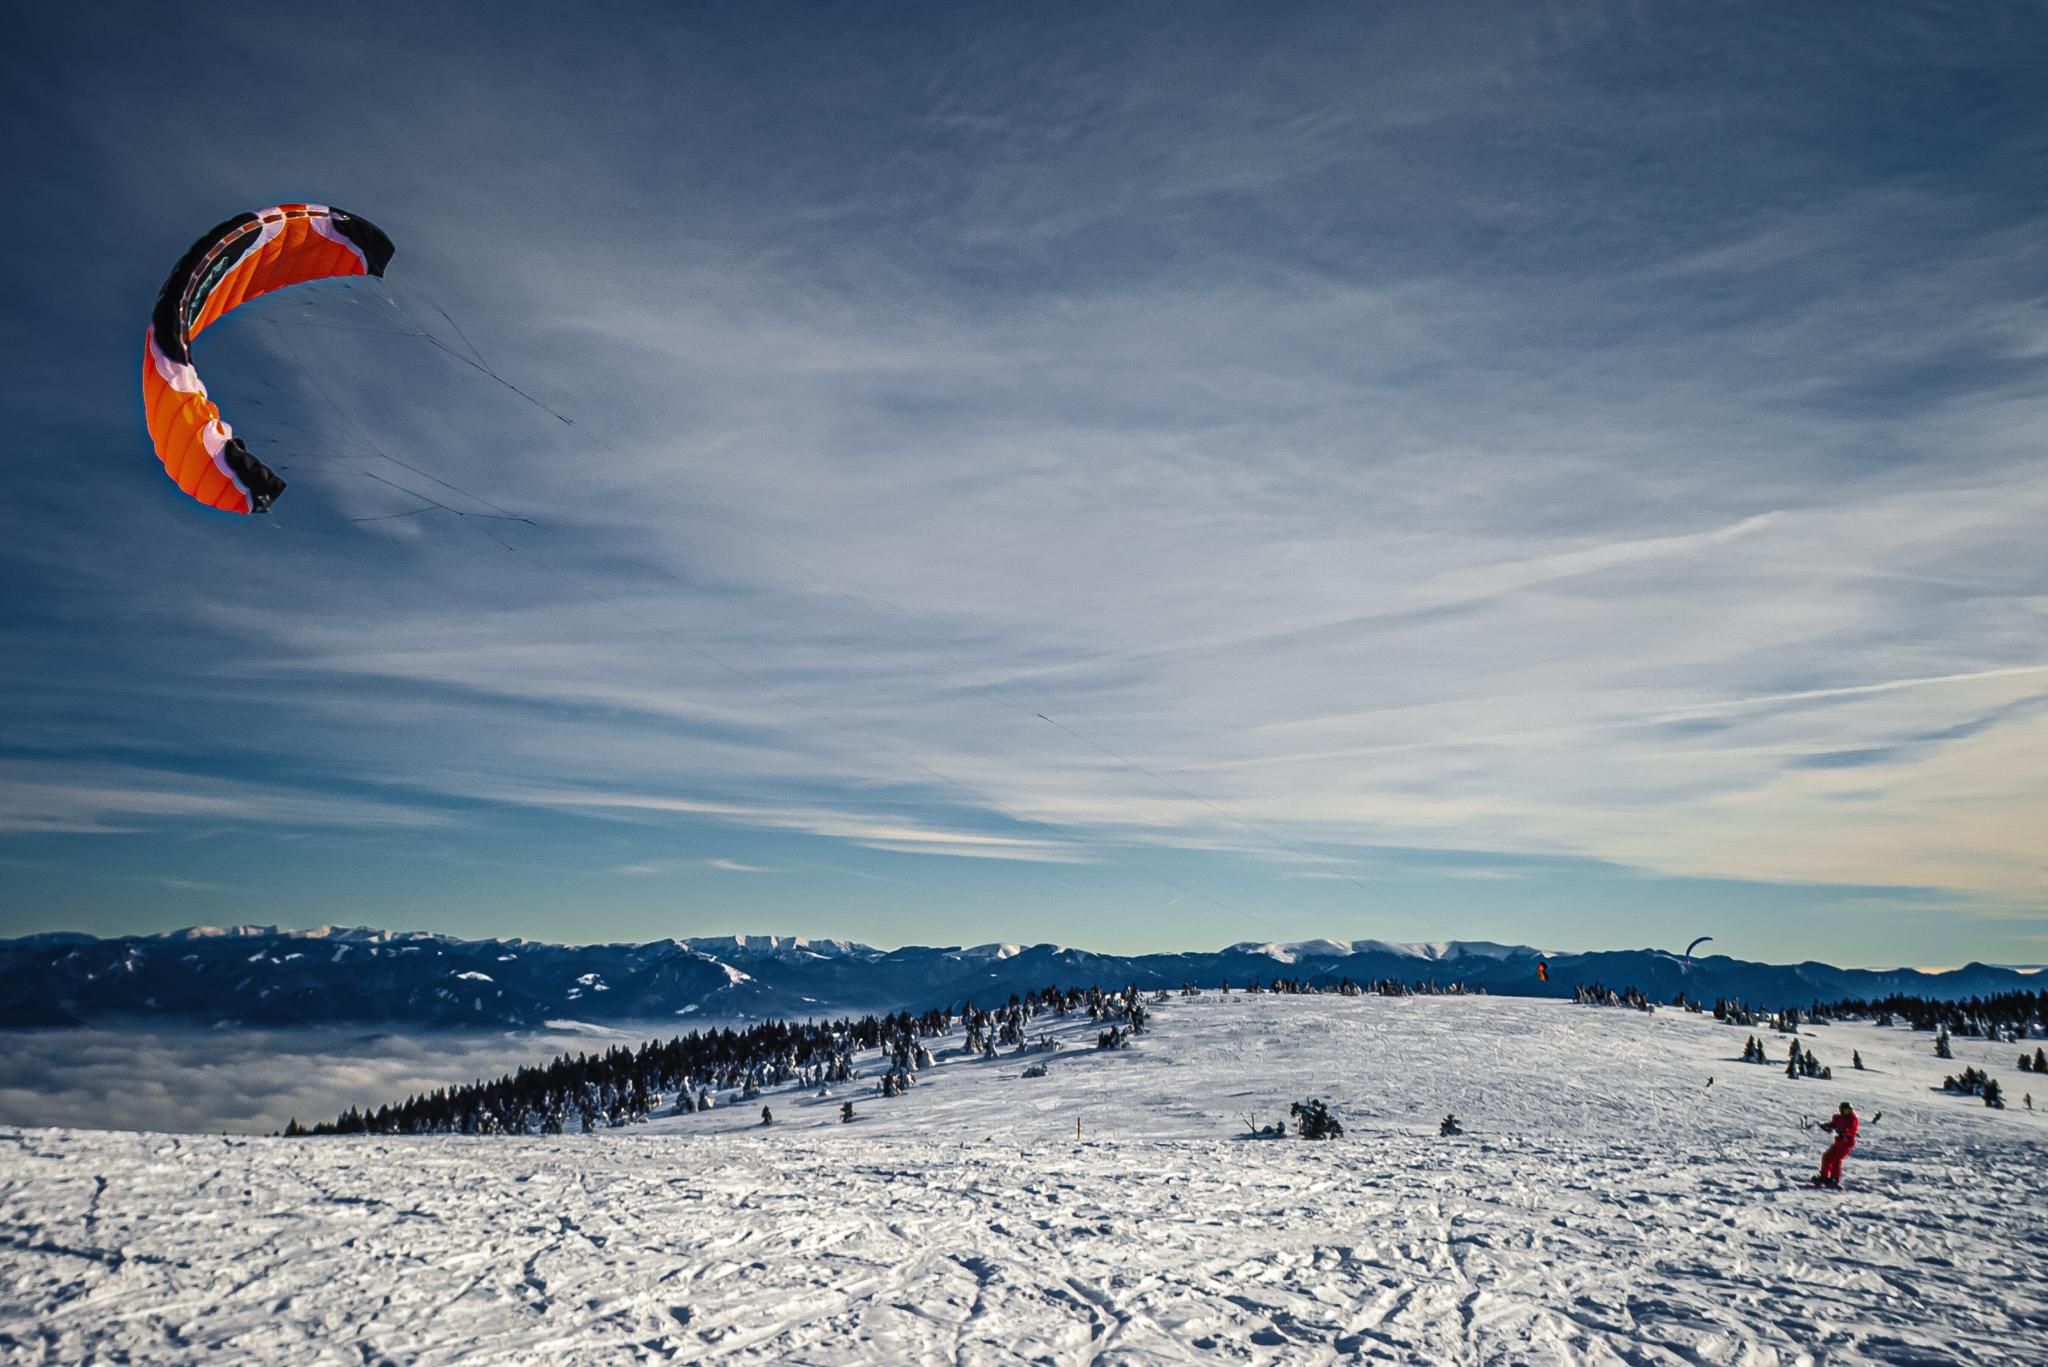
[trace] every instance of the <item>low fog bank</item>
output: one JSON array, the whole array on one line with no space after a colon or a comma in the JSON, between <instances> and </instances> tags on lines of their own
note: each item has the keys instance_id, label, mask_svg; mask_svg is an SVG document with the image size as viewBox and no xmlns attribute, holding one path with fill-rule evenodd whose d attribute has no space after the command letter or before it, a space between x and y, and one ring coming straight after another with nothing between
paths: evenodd
<instances>
[{"instance_id":1,"label":"low fog bank","mask_svg":"<svg viewBox=\"0 0 2048 1367\"><path fill-rule=\"evenodd\" d=\"M591 1051L678 1033L674 1022L643 1027L569 1027L527 1032L401 1034L363 1028L235 1029L96 1028L0 1032L0 1125L254 1134L279 1131L293 1116L307 1124L332 1118L351 1106L370 1108L420 1092L497 1076L568 1052Z\"/></svg>"}]
</instances>

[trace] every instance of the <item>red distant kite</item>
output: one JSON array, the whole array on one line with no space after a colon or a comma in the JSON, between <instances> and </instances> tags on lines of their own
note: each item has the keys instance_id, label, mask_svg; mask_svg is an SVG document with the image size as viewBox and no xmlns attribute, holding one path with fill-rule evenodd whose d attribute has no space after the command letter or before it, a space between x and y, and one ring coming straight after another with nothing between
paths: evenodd
<instances>
[{"instance_id":1,"label":"red distant kite","mask_svg":"<svg viewBox=\"0 0 2048 1367\"><path fill-rule=\"evenodd\" d=\"M1537 972L1540 981L1547 982L1549 977L1546 963L1539 961Z\"/></svg>"}]
</instances>

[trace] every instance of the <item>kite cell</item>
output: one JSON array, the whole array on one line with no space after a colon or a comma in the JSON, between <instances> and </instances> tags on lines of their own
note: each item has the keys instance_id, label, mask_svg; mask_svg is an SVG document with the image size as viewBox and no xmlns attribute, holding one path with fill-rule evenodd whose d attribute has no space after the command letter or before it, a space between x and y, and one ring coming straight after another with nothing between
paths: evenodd
<instances>
[{"instance_id":1,"label":"kite cell","mask_svg":"<svg viewBox=\"0 0 2048 1367\"><path fill-rule=\"evenodd\" d=\"M389 238L369 221L323 204L284 204L233 217L202 236L177 263L161 290L148 326L142 375L145 417L154 447L168 475L186 494L211 507L243 514L264 512L284 489L284 482L249 451L222 419L192 364L191 343L214 321L245 302L276 289L317 279L357 275L381 276L395 250Z\"/></svg>"}]
</instances>

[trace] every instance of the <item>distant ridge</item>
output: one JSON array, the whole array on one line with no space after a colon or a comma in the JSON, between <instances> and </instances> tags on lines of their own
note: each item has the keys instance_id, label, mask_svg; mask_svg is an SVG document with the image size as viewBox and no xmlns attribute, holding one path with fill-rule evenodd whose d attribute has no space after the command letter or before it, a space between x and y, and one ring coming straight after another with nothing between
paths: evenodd
<instances>
[{"instance_id":1,"label":"distant ridge","mask_svg":"<svg viewBox=\"0 0 2048 1367\"><path fill-rule=\"evenodd\" d=\"M2047 986L2037 969L1973 964L1940 973L1914 969L1847 969L1816 962L1780 966L1711 955L1687 970L1656 949L1562 953L1482 941L1403 943L1373 939L1238 943L1217 951L1120 956L1049 944L879 949L846 940L743 934L573 946L521 939L468 940L431 932L324 926L303 930L244 925L102 939L70 931L0 941L0 1028L55 1027L124 1017L209 1025L377 1024L437 1028L536 1027L549 1020L644 1022L815 1015L925 1007L946 1001L1007 999L1009 993L1053 985L1215 986L1285 978L1428 981L1510 995L1563 997L1580 982L1639 987L1655 996L1734 997L1764 1008L1888 994L1961 998Z\"/></svg>"}]
</instances>

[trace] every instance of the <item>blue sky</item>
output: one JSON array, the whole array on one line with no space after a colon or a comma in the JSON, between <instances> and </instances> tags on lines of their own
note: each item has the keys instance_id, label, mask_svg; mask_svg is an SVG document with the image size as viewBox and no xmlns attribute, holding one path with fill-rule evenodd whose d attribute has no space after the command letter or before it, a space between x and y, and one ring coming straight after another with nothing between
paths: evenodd
<instances>
[{"instance_id":1,"label":"blue sky","mask_svg":"<svg viewBox=\"0 0 2048 1367\"><path fill-rule=\"evenodd\" d=\"M7 459L0 494L0 932L153 930L198 922L361 923L578 941L746 930L927 943L1051 940L1120 951L1310 937L1495 938L1562 948L1680 943L1702 932L1742 957L1924 964L2048 960L2048 222L2048 17L2039 6L1885 7L1846 18L1770 5L1211 6L1082 6L365 6L292 15L204 5L25 14L0 61L13 211L4 220ZM243 308L198 343L197 364L239 432L292 483L272 518L212 515L163 479L139 422L140 333L160 279L197 232L239 210L302 198L372 217L398 244L390 288L314 285Z\"/></svg>"}]
</instances>

